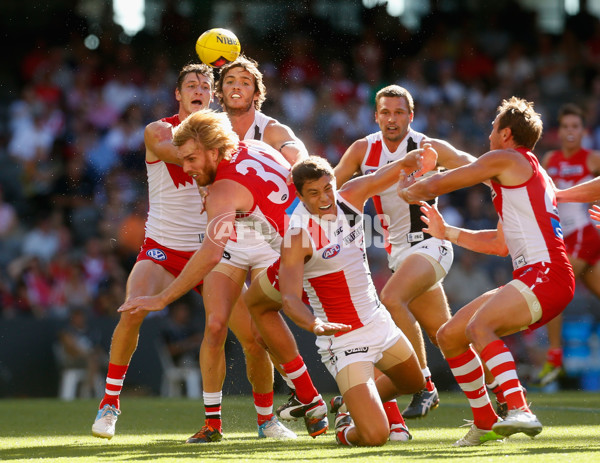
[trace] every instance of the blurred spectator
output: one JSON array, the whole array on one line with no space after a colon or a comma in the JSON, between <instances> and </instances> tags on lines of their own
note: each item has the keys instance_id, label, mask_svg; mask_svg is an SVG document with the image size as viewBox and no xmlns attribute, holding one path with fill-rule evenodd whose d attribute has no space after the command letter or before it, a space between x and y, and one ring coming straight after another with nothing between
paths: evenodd
<instances>
[{"instance_id":1,"label":"blurred spectator","mask_svg":"<svg viewBox=\"0 0 600 463\"><path fill-rule=\"evenodd\" d=\"M475 253L461 248L455 247L455 261L451 270L444 280L444 288L450 305L454 312L481 295L495 287L494 283L485 271L482 271L478 264L481 258Z\"/></svg>"},{"instance_id":2,"label":"blurred spectator","mask_svg":"<svg viewBox=\"0 0 600 463\"><path fill-rule=\"evenodd\" d=\"M176 366L197 366L198 362L200 345L202 340L202 330L196 325L192 319L192 314L189 304L184 300L179 300L168 307L168 314L164 321L161 331L161 336L173 361Z\"/></svg>"},{"instance_id":3,"label":"blurred spectator","mask_svg":"<svg viewBox=\"0 0 600 463\"><path fill-rule=\"evenodd\" d=\"M82 397L91 397L94 391L97 395L96 386L99 377L101 382L108 363L108 356L101 344L101 336L99 331L92 328L83 309L78 308L71 310L66 326L58 332L56 348L56 356L61 368L66 369L84 369L87 373L82 383Z\"/></svg>"}]
</instances>

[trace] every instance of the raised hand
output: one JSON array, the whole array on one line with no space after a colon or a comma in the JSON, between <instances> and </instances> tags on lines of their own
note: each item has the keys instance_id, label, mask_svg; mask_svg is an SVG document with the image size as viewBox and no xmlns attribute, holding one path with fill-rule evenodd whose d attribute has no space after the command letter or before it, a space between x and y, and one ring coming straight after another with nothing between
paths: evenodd
<instances>
[{"instance_id":1,"label":"raised hand","mask_svg":"<svg viewBox=\"0 0 600 463\"><path fill-rule=\"evenodd\" d=\"M140 296L127 301L119 307L118 312L129 312L133 314L142 311L159 311L163 309L165 305L161 298L157 296Z\"/></svg>"},{"instance_id":2,"label":"raised hand","mask_svg":"<svg viewBox=\"0 0 600 463\"><path fill-rule=\"evenodd\" d=\"M427 233L436 238L441 239L445 239L445 234L447 225L444 221L442 216L439 212L436 207L425 202L420 202L420 209L424 216L421 216L421 220L428 226L423 228L423 232Z\"/></svg>"},{"instance_id":3,"label":"raised hand","mask_svg":"<svg viewBox=\"0 0 600 463\"><path fill-rule=\"evenodd\" d=\"M600 206L598 205L593 205L592 208L588 209L591 218L595 221L600 222ZM596 227L600 229L600 224L596 223Z\"/></svg>"}]
</instances>

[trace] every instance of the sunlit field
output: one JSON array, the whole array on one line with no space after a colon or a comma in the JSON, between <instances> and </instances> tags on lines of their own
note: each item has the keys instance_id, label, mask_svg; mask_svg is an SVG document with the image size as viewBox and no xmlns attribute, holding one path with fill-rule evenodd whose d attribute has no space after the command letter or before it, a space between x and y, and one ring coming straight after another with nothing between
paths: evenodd
<instances>
[{"instance_id":1,"label":"sunlit field","mask_svg":"<svg viewBox=\"0 0 600 463\"><path fill-rule=\"evenodd\" d=\"M0 400L0 461L44 461L95 462L114 461L243 462L348 461L367 462L408 461L445 462L450 461L570 462L574 461L587 462L600 461L600 394L572 392L553 394L528 394L532 408L544 425L544 431L533 440L522 434L513 436L503 443L489 443L475 448L455 448L451 444L465 434L468 429L459 427L471 415L461 394L449 393L441 394L441 406L424 419L407 422L415 439L406 443L390 443L378 448L342 448L337 445L332 431L315 439L307 436L302 420L289 425L299 436L298 440L278 441L257 438L254 408L250 397L241 396L225 397L223 402L224 440L218 443L194 445L184 444L185 439L201 427L203 420L203 403L184 399L124 398L115 436L111 441L91 437L91 425L95 416L97 400L80 400L65 402L49 399ZM278 396L275 403L282 403L286 398Z\"/></svg>"}]
</instances>

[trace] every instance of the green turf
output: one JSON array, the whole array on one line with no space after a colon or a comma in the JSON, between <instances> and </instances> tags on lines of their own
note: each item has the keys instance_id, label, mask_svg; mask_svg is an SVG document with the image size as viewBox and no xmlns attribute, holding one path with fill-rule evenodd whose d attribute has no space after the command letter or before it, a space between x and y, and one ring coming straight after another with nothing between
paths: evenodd
<instances>
[{"instance_id":1,"label":"green turf","mask_svg":"<svg viewBox=\"0 0 600 463\"><path fill-rule=\"evenodd\" d=\"M224 440L218 444L184 445L183 441L201 426L203 418L202 403L188 400L124 397L121 406L123 412L118 421L116 436L111 440L92 438L90 430L97 404L96 400L80 400L69 402L47 399L0 400L0 461L42 461L95 462L113 461L242 462L365 462L412 461L435 462L461 461L470 462L570 462L587 463L600 461L600 394L571 392L548 395L529 393L528 398L533 404L533 409L544 425L544 431L533 440L523 435L515 435L504 443L491 443L473 448L454 448L451 444L465 434L468 429L458 427L471 415L462 394L441 394L441 406L424 419L408 422L415 439L407 443L390 443L378 448L339 448L332 432L313 440L306 434L303 422L294 422L290 426L300 437L294 441L275 441L256 438L255 412L250 397L225 397L223 402ZM276 405L284 400L284 396L276 397ZM400 400L402 407L407 400Z\"/></svg>"}]
</instances>

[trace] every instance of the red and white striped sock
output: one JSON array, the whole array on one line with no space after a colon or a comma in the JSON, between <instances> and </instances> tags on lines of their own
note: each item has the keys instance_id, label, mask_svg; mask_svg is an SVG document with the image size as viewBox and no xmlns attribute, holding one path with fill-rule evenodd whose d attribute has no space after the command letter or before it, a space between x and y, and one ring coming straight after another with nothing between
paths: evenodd
<instances>
[{"instance_id":1,"label":"red and white striped sock","mask_svg":"<svg viewBox=\"0 0 600 463\"><path fill-rule=\"evenodd\" d=\"M517 375L514 359L508 348L502 340L499 339L488 344L481 352L481 358L497 381L502 391L507 403L509 410L520 408L526 411L530 411L527 405L523 392L522 387Z\"/></svg>"},{"instance_id":2,"label":"red and white striped sock","mask_svg":"<svg viewBox=\"0 0 600 463\"><path fill-rule=\"evenodd\" d=\"M99 409L101 409L107 404L120 409L120 394L123 387L124 379L129 366L130 365L116 365L109 362L105 390L105 394L100 404Z\"/></svg>"},{"instance_id":3,"label":"red and white striped sock","mask_svg":"<svg viewBox=\"0 0 600 463\"><path fill-rule=\"evenodd\" d=\"M222 391L212 393L203 391L203 400L204 404L205 412L206 423L213 428L222 433L221 405L222 399Z\"/></svg>"},{"instance_id":4,"label":"red and white striped sock","mask_svg":"<svg viewBox=\"0 0 600 463\"><path fill-rule=\"evenodd\" d=\"M281 365L287 376L293 383L296 391L296 395L299 401L304 404L310 404L315 397L319 395L318 391L315 388L302 357L299 354L295 359L287 363Z\"/></svg>"},{"instance_id":5,"label":"red and white striped sock","mask_svg":"<svg viewBox=\"0 0 600 463\"><path fill-rule=\"evenodd\" d=\"M484 371L481 360L470 346L467 351L457 356L446 359L457 382L467 397L473 413L474 423L478 428L489 430L498 418L492 406L485 386Z\"/></svg>"},{"instance_id":6,"label":"red and white striped sock","mask_svg":"<svg viewBox=\"0 0 600 463\"><path fill-rule=\"evenodd\" d=\"M274 394L273 391L266 393L257 393L253 391L254 404L257 412L257 419L258 425L261 425L273 417L273 398Z\"/></svg>"}]
</instances>

